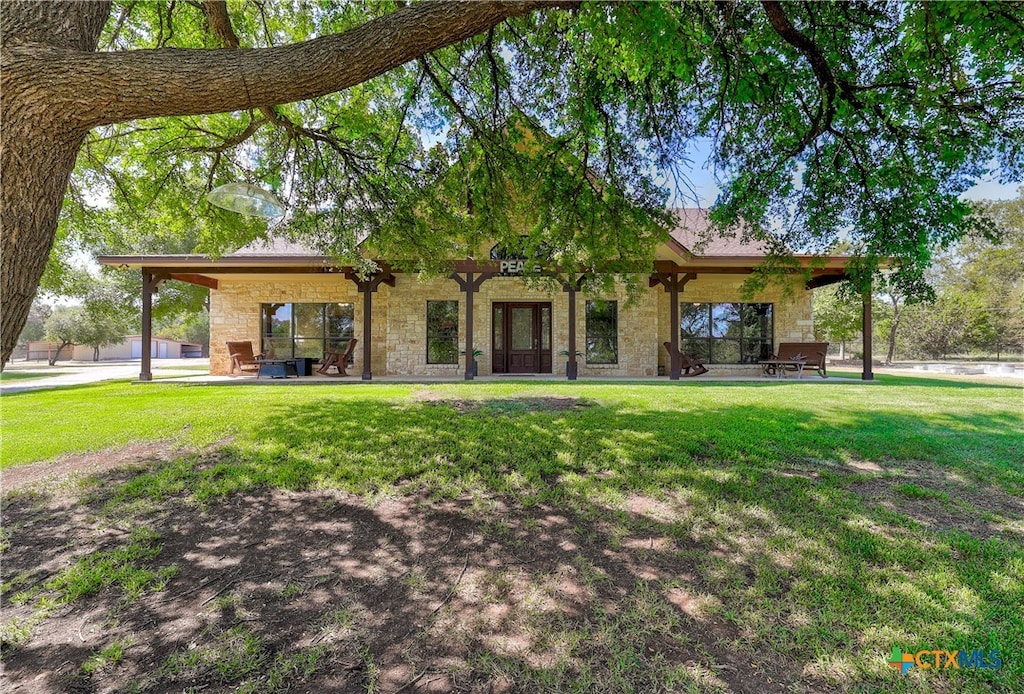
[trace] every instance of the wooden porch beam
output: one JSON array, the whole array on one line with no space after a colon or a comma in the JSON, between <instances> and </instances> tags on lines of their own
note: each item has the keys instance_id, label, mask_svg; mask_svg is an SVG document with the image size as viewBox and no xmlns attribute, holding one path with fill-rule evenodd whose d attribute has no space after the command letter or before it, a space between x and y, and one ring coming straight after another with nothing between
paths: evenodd
<instances>
[{"instance_id":1,"label":"wooden porch beam","mask_svg":"<svg viewBox=\"0 0 1024 694\"><path fill-rule=\"evenodd\" d=\"M371 363L372 357L371 345L372 321L372 295L375 291L365 284L363 288L356 287L363 293L363 369L361 377L362 381L368 381L372 380L372 367Z\"/></svg>"}]
</instances>

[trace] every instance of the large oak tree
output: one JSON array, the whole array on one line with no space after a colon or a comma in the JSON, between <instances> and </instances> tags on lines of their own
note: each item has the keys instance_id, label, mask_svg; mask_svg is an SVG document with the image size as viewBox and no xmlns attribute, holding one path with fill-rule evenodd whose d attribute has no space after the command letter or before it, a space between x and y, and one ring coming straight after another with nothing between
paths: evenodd
<instances>
[{"instance_id":1,"label":"large oak tree","mask_svg":"<svg viewBox=\"0 0 1024 694\"><path fill-rule=\"evenodd\" d=\"M993 168L1009 181L1021 179L1024 132L1024 6L1017 3L747 3L349 3L313 9L285 4L6 2L0 12L2 51L0 98L2 360L7 363L59 232L88 237L159 234L185 227L207 229L209 251L225 250L262 230L251 224L221 216L200 202L211 185L242 176L266 183L287 196L293 211L283 231L344 255L357 237L372 230L381 249L435 259L472 248L483 238L526 238L527 253L556 255L561 266L636 267L666 232L665 190L654 183L659 171L685 192L685 162L695 137L709 140L726 190L713 214L723 230L743 220L748 232L781 239L777 249L824 250L841 237L853 242L867 277L880 257L895 257L908 287L919 280L934 245L946 244L979 226L958 195Z\"/></svg>"}]
</instances>

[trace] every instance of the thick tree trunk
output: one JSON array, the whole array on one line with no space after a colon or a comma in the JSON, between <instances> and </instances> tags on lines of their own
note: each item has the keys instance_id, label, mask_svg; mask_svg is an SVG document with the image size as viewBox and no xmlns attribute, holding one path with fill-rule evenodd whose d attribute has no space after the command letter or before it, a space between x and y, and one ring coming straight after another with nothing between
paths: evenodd
<instances>
[{"instance_id":1,"label":"thick tree trunk","mask_svg":"<svg viewBox=\"0 0 1024 694\"><path fill-rule=\"evenodd\" d=\"M203 114L254 108L311 98L351 87L427 53L479 34L504 20L542 7L573 5L538 1L417 3L343 33L288 46L263 49L199 50L167 49L96 53L97 41L110 12L110 2L5 2L0 18L0 168L4 175L0 196L0 300L0 348L5 366L24 324L50 250L63 197L81 141L91 127L145 117Z\"/></svg>"},{"instance_id":2,"label":"thick tree trunk","mask_svg":"<svg viewBox=\"0 0 1024 694\"><path fill-rule=\"evenodd\" d=\"M3 144L0 153L0 168L3 172L3 191L0 197L0 215L2 219L2 236L0 240L0 286L3 292L2 330L3 361L5 365L24 325L53 243L59 213L68 182L83 135L40 132L29 122L12 123L5 118L3 128Z\"/></svg>"},{"instance_id":3,"label":"thick tree trunk","mask_svg":"<svg viewBox=\"0 0 1024 694\"><path fill-rule=\"evenodd\" d=\"M110 3L48 2L6 3L0 18L0 38L2 42L2 80L0 84L0 170L3 176L0 200L0 344L2 348L2 366L6 365L25 322L53 243L59 212L78 150L88 128L74 125L69 113L54 109L46 90L38 88L39 81L55 78L53 72L42 67L33 78L36 87L22 85L16 70L10 73L10 50L32 42L47 45L51 51L94 51L110 8Z\"/></svg>"}]
</instances>

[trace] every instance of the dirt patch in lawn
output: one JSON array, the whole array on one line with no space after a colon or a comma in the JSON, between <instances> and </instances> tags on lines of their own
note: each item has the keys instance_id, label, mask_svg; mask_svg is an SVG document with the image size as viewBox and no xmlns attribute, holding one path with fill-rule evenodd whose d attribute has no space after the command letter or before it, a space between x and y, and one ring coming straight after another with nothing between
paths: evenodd
<instances>
[{"instance_id":1,"label":"dirt patch in lawn","mask_svg":"<svg viewBox=\"0 0 1024 694\"><path fill-rule=\"evenodd\" d=\"M22 489L32 486L59 485L78 477L133 465L168 461L188 452L173 441L157 441L133 443L118 449L110 449L84 454L68 455L49 461L11 467L4 469L0 474L0 479L4 493Z\"/></svg>"},{"instance_id":2,"label":"dirt patch in lawn","mask_svg":"<svg viewBox=\"0 0 1024 694\"><path fill-rule=\"evenodd\" d=\"M933 530L957 530L981 539L999 536L1018 542L1024 539L1024 500L993 487L980 485L961 476L955 472L922 461L900 462L900 470L895 474L879 474L849 485L849 489L862 497L866 502L906 516Z\"/></svg>"},{"instance_id":3,"label":"dirt patch in lawn","mask_svg":"<svg viewBox=\"0 0 1024 694\"><path fill-rule=\"evenodd\" d=\"M514 499L464 498L438 503L422 496L373 502L331 491L262 491L235 495L200 507L185 497L164 500L126 523L103 516L96 495L78 498L74 487L25 488L5 501L3 622L22 626L4 634L2 690L10 692L206 691L381 692L469 691L486 692L570 689L583 673L602 691L654 691L669 681L696 691L787 691L800 686L828 692L828 683L806 677L802 663L743 645L744 635L735 624L703 608L706 593L700 562L711 548L665 533L674 516L671 503L632 496L615 517L620 528L625 514L643 531L627 537L602 530L602 524L562 508L517 506ZM138 598L113 583L71 603L51 605L48 615L39 616L40 597L56 598L46 584L83 556L115 556L142 527L153 530L160 552L127 568L173 569L173 577L159 590L144 586ZM98 474L94 485L112 486L138 473L122 470Z\"/></svg>"},{"instance_id":4,"label":"dirt patch in lawn","mask_svg":"<svg viewBox=\"0 0 1024 694\"><path fill-rule=\"evenodd\" d=\"M430 405L451 407L459 413L482 412L497 414L518 414L534 411L542 412L551 411L569 411L585 409L594 406L593 402L585 399L568 396L560 396L472 399L449 398L436 391L428 390L420 390L415 393L414 398L417 402L422 402Z\"/></svg>"}]
</instances>

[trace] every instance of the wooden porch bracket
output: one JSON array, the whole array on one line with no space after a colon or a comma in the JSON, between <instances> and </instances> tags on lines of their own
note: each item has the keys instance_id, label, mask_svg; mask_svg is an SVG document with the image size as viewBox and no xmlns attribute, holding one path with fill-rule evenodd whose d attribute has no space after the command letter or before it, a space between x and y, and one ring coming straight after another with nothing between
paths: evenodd
<instances>
[{"instance_id":1,"label":"wooden porch bracket","mask_svg":"<svg viewBox=\"0 0 1024 694\"><path fill-rule=\"evenodd\" d=\"M217 279L200 274L186 273L172 273L169 279L206 287L210 289L219 289L219 283Z\"/></svg>"},{"instance_id":2,"label":"wooden porch bracket","mask_svg":"<svg viewBox=\"0 0 1024 694\"><path fill-rule=\"evenodd\" d=\"M680 380L681 364L679 356L679 294L687 283L698 276L694 273L682 273L674 271L672 272L655 272L650 276L649 285L651 287L661 284L670 295L670 371L669 376L670 380Z\"/></svg>"},{"instance_id":3,"label":"wooden porch bracket","mask_svg":"<svg viewBox=\"0 0 1024 694\"><path fill-rule=\"evenodd\" d=\"M495 272L486 272L476 273L469 270L464 278L457 272L450 273L449 278L455 281L466 295L466 327L465 350L465 370L464 379L468 381L474 379L473 356L474 347L473 340L474 332L473 328L474 310L474 295L478 291L483 282L500 274Z\"/></svg>"},{"instance_id":4,"label":"wooden porch bracket","mask_svg":"<svg viewBox=\"0 0 1024 694\"><path fill-rule=\"evenodd\" d=\"M366 277L361 276L351 269L345 269L344 276L355 284L359 292L363 294L363 326L362 330L363 348L363 368L361 379L365 381L372 380L372 341L371 337L372 323L372 294L376 292L381 284L386 284L391 287L395 287L395 276L387 265L379 263L381 267L380 271Z\"/></svg>"},{"instance_id":5,"label":"wooden porch bracket","mask_svg":"<svg viewBox=\"0 0 1024 694\"><path fill-rule=\"evenodd\" d=\"M834 271L821 270L815 272L813 277L805 283L805 288L809 290L826 286L851 279L847 274Z\"/></svg>"}]
</instances>

